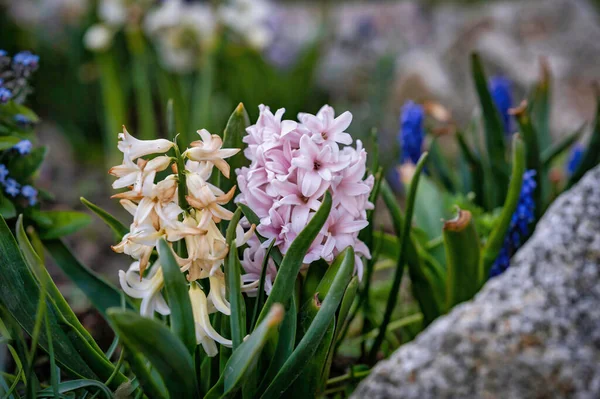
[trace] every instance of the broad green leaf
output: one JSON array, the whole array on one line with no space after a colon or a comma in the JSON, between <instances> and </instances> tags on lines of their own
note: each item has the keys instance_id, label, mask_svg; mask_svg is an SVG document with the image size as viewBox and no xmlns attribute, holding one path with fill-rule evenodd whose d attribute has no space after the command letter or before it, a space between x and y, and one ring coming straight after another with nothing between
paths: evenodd
<instances>
[{"instance_id":1,"label":"broad green leaf","mask_svg":"<svg viewBox=\"0 0 600 399\"><path fill-rule=\"evenodd\" d=\"M493 264L502 248L505 236L509 228L512 216L517 207L525 170L525 147L523 141L516 135L513 140L513 155L512 172L508 194L496 226L492 231L487 241L482 254L481 259L482 277L487 278Z\"/></svg>"},{"instance_id":2,"label":"broad green leaf","mask_svg":"<svg viewBox=\"0 0 600 399\"><path fill-rule=\"evenodd\" d=\"M234 351L227 364L217 383L206 395L204 399L227 398L232 398L241 386L246 375L255 365L264 346L271 336L275 334L278 327L284 318L284 310L282 304L274 304L268 313L252 334Z\"/></svg>"},{"instance_id":3,"label":"broad green leaf","mask_svg":"<svg viewBox=\"0 0 600 399\"><path fill-rule=\"evenodd\" d=\"M249 160L244 156L243 151L247 146L242 140L246 133L246 129L250 124L249 117L242 103L240 103L231 115L228 121L223 134L223 148L230 148L241 149L238 153L227 160L230 166L230 176L221 176L219 187L227 193L232 188L237 180L235 171L239 168L249 165Z\"/></svg>"},{"instance_id":4,"label":"broad green leaf","mask_svg":"<svg viewBox=\"0 0 600 399\"><path fill-rule=\"evenodd\" d=\"M56 239L73 233L88 225L91 220L90 216L84 213L75 211L36 211L30 214L31 218L37 223L41 240L47 240Z\"/></svg>"},{"instance_id":5,"label":"broad green leaf","mask_svg":"<svg viewBox=\"0 0 600 399\"><path fill-rule=\"evenodd\" d=\"M5 196L0 192L0 216L2 216L5 220L13 218L18 215L17 214L16 209L14 205L10 199Z\"/></svg>"},{"instance_id":6,"label":"broad green leaf","mask_svg":"<svg viewBox=\"0 0 600 399\"><path fill-rule=\"evenodd\" d=\"M453 219L445 222L443 228L443 235L446 254L447 286L446 293L447 297L446 308L446 312L454 306L459 303L472 299L481 287L481 282L483 278L480 267L480 246L478 234L477 234L472 216L469 211L457 209L457 216Z\"/></svg>"},{"instance_id":7,"label":"broad green leaf","mask_svg":"<svg viewBox=\"0 0 600 399\"><path fill-rule=\"evenodd\" d=\"M10 171L11 177L20 182L24 182L36 173L42 164L46 154L46 147L39 147L33 149L29 154L11 159L7 166Z\"/></svg>"},{"instance_id":8,"label":"broad green leaf","mask_svg":"<svg viewBox=\"0 0 600 399\"><path fill-rule=\"evenodd\" d=\"M342 264L325 300L321 303L317 314L313 320L312 324L292 354L285 363L279 372L260 398L278 398L297 379L316 352L328 329L334 319L347 287L351 280L354 269L354 251L352 247L348 247L338 255L342 260Z\"/></svg>"},{"instance_id":9,"label":"broad green leaf","mask_svg":"<svg viewBox=\"0 0 600 399\"><path fill-rule=\"evenodd\" d=\"M587 148L578 167L568 181L567 188L571 187L581 179L585 174L588 171L600 163L600 95L597 98L597 105L596 114L593 131Z\"/></svg>"},{"instance_id":10,"label":"broad green leaf","mask_svg":"<svg viewBox=\"0 0 600 399\"><path fill-rule=\"evenodd\" d=\"M234 351L240 346L246 333L246 310L244 300L241 291L241 267L238 256L236 244L236 229L242 214L242 209L238 207L229 223L226 234L226 239L229 249L225 265L225 276L227 287L228 297L231 308L231 314L230 319L231 325L232 347Z\"/></svg>"},{"instance_id":11,"label":"broad green leaf","mask_svg":"<svg viewBox=\"0 0 600 399\"><path fill-rule=\"evenodd\" d=\"M40 294L39 285L31 273L20 251L16 242L4 220L0 216L0 265L1 269L0 278L0 301L26 332L31 335L33 331ZM57 362L61 364L63 370L79 378L97 378L95 374L77 352L70 340L63 332L59 326L56 309L50 305L48 314L53 336L54 350ZM40 334L40 346L47 350L48 339L44 330Z\"/></svg>"},{"instance_id":12,"label":"broad green leaf","mask_svg":"<svg viewBox=\"0 0 600 399\"><path fill-rule=\"evenodd\" d=\"M158 250L159 260L163 273L165 287L169 303L171 331L178 337L192 355L196 347L196 339L194 319L188 289L188 284L186 279L180 268L172 251L168 244L164 239L160 239L158 243Z\"/></svg>"},{"instance_id":13,"label":"broad green leaf","mask_svg":"<svg viewBox=\"0 0 600 399\"><path fill-rule=\"evenodd\" d=\"M146 358L161 377L168 391L171 398L192 398L197 396L197 392L194 368L192 358L184 344L166 327L157 321L142 316L133 312L116 308L111 308L106 312L127 350L141 354Z\"/></svg>"},{"instance_id":14,"label":"broad green leaf","mask_svg":"<svg viewBox=\"0 0 600 399\"><path fill-rule=\"evenodd\" d=\"M58 384L58 392L61 394L81 389L85 389L90 390L90 388L94 388L104 396L105 398L110 399L114 397L112 391L104 384L100 382L93 380L76 380L72 381L69 381ZM46 389L39 391L36 396L38 398L55 398L54 393L51 387Z\"/></svg>"},{"instance_id":15,"label":"broad green leaf","mask_svg":"<svg viewBox=\"0 0 600 399\"><path fill-rule=\"evenodd\" d=\"M44 240L43 242L45 247L56 263L67 276L88 298L94 306L105 318L107 309L111 307L120 307L122 302L122 293L116 288L90 269L79 262L61 240L53 239L55 240ZM133 310L133 306L127 301L127 306Z\"/></svg>"},{"instance_id":16,"label":"broad green leaf","mask_svg":"<svg viewBox=\"0 0 600 399\"><path fill-rule=\"evenodd\" d=\"M13 147L21 141L21 138L13 136L0 136L0 151L12 148Z\"/></svg>"},{"instance_id":17,"label":"broad green leaf","mask_svg":"<svg viewBox=\"0 0 600 399\"><path fill-rule=\"evenodd\" d=\"M258 320L262 320L274 302L286 304L293 293L294 285L298 274L303 263L303 259L312 243L325 223L329 215L332 204L331 194L326 192L319 210L315 213L307 225L294 240L283 259L274 282L272 290L263 308Z\"/></svg>"},{"instance_id":18,"label":"broad green leaf","mask_svg":"<svg viewBox=\"0 0 600 399\"><path fill-rule=\"evenodd\" d=\"M411 227L415 204L421 173L427 160L428 153L423 153L416 166L414 173L408 192L406 210L406 214L402 226L395 225L396 233L401 238L400 243L401 246L393 281L386 306L382 322L380 326L380 333L376 338L369 353L369 359L373 364L381 345L385 337L385 333L387 326L391 320L392 313L397 303L403 272L410 246ZM398 231L399 227L403 230Z\"/></svg>"},{"instance_id":19,"label":"broad green leaf","mask_svg":"<svg viewBox=\"0 0 600 399\"><path fill-rule=\"evenodd\" d=\"M493 196L495 205L500 205L505 197L508 180L508 165L506 161L505 154L506 149L503 124L489 92L487 79L481 62L478 54L472 53L471 62L473 77L482 110L485 134L485 142L494 181L491 187L495 195Z\"/></svg>"},{"instance_id":20,"label":"broad green leaf","mask_svg":"<svg viewBox=\"0 0 600 399\"><path fill-rule=\"evenodd\" d=\"M135 353L130 350L126 350L125 355L128 363L132 371L140 385L143 391L144 395L151 399L163 399L168 397L166 388L161 378L154 378L146 364L145 358L138 353Z\"/></svg>"},{"instance_id":21,"label":"broad green leaf","mask_svg":"<svg viewBox=\"0 0 600 399\"><path fill-rule=\"evenodd\" d=\"M116 239L121 240L123 236L129 232L129 229L113 216L109 213L104 210L81 196L80 200L85 206L93 212L105 222L111 229L114 232Z\"/></svg>"},{"instance_id":22,"label":"broad green leaf","mask_svg":"<svg viewBox=\"0 0 600 399\"><path fill-rule=\"evenodd\" d=\"M329 264L320 258L318 261L313 262L310 264L302 285L301 300L300 302L301 306L312 298L313 298L321 281L325 275L329 268Z\"/></svg>"},{"instance_id":23,"label":"broad green leaf","mask_svg":"<svg viewBox=\"0 0 600 399\"><path fill-rule=\"evenodd\" d=\"M269 365L265 373L259 388L257 392L263 392L275 376L292 353L294 349L296 341L297 322L298 316L298 308L296 295L292 295L290 306L290 309L286 312L278 332L278 336L277 345L272 356L269 357Z\"/></svg>"},{"instance_id":24,"label":"broad green leaf","mask_svg":"<svg viewBox=\"0 0 600 399\"><path fill-rule=\"evenodd\" d=\"M23 219L21 214L18 219L16 229L16 236L19 247L30 270L39 282L44 282L47 294L53 300L55 305L65 319L75 328L79 331L82 336L95 351L103 356L103 353L89 333L81 324L65 299L55 284L40 258L39 257L28 238L23 225Z\"/></svg>"}]
</instances>

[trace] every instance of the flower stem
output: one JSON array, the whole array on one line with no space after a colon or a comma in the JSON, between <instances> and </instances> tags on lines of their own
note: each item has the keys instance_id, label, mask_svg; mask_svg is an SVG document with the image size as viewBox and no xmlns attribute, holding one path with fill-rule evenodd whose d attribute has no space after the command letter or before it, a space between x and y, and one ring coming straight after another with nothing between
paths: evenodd
<instances>
[{"instance_id":1,"label":"flower stem","mask_svg":"<svg viewBox=\"0 0 600 399\"><path fill-rule=\"evenodd\" d=\"M179 148L179 143L178 136L176 136L174 149L176 158L176 162L178 178L178 199L179 205L184 211L188 211L190 207L188 203L186 198L187 192L187 188L185 174L185 165L184 160Z\"/></svg>"}]
</instances>

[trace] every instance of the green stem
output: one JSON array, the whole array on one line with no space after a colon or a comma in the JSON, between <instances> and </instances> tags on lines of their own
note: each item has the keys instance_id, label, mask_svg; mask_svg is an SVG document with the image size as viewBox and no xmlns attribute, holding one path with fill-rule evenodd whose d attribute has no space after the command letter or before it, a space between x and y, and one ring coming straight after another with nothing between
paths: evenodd
<instances>
[{"instance_id":1,"label":"green stem","mask_svg":"<svg viewBox=\"0 0 600 399\"><path fill-rule=\"evenodd\" d=\"M374 363L381 345L385 338L385 334L387 327L391 320L392 314L397 302L406 259L409 245L411 227L417 190L420 176L428 156L428 153L423 153L416 166L414 174L410 186L407 199L406 215L402 226L395 226L396 232L401 241L400 253L391 289L382 322L380 326L380 330L371 348L368 358L370 363Z\"/></svg>"},{"instance_id":2,"label":"green stem","mask_svg":"<svg viewBox=\"0 0 600 399\"><path fill-rule=\"evenodd\" d=\"M138 135L140 139L149 140L157 138L155 115L153 107L151 82L152 82L149 71L149 65L147 56L145 40L139 27L133 27L126 30L126 34L128 49L132 57L131 77L135 93L136 106L138 129Z\"/></svg>"},{"instance_id":3,"label":"green stem","mask_svg":"<svg viewBox=\"0 0 600 399\"><path fill-rule=\"evenodd\" d=\"M211 49L209 49L201 63L201 68L194 84L194 88L190 121L191 119L191 128L196 130L203 128L210 129L211 96L213 89L213 84L215 77L215 63L218 46L214 45Z\"/></svg>"},{"instance_id":4,"label":"green stem","mask_svg":"<svg viewBox=\"0 0 600 399\"><path fill-rule=\"evenodd\" d=\"M100 82L101 86L104 115L104 142L107 165L112 165L120 163L120 154L117 147L118 133L122 130L121 126L127 123L125 114L126 108L125 103L124 94L121 88L118 69L118 64L115 55L112 51L103 52L97 53L96 58L97 64L99 68L101 77Z\"/></svg>"},{"instance_id":5,"label":"green stem","mask_svg":"<svg viewBox=\"0 0 600 399\"><path fill-rule=\"evenodd\" d=\"M174 148L177 168L178 180L178 198L179 206L186 211L188 211L190 207L188 203L186 198L187 192L187 187L185 173L185 162L183 157L181 154L178 143L180 142L179 137L176 137L175 144Z\"/></svg>"},{"instance_id":6,"label":"green stem","mask_svg":"<svg viewBox=\"0 0 600 399\"><path fill-rule=\"evenodd\" d=\"M371 369L352 373L348 373L340 376L331 378L327 381L327 385L331 385L350 380L363 378L367 376L371 373Z\"/></svg>"}]
</instances>

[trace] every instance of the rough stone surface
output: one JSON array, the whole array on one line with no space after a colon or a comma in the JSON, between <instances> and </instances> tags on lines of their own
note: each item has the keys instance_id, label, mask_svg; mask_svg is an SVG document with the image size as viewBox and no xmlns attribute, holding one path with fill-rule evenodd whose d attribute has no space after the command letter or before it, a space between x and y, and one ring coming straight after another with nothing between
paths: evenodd
<instances>
[{"instance_id":1,"label":"rough stone surface","mask_svg":"<svg viewBox=\"0 0 600 399\"><path fill-rule=\"evenodd\" d=\"M448 315L436 321L413 342L402 347L388 360L381 362L355 392L356 398L600 398L600 166L586 175L579 184L556 201L539 223L533 236L513 259L511 267L506 273L488 283L473 301L458 306Z\"/></svg>"}]
</instances>

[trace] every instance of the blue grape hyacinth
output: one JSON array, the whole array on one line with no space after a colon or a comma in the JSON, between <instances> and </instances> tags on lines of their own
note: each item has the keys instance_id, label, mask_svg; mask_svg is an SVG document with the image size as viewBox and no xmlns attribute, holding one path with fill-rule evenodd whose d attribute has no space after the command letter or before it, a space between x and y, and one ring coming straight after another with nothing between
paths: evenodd
<instances>
[{"instance_id":1,"label":"blue grape hyacinth","mask_svg":"<svg viewBox=\"0 0 600 399\"><path fill-rule=\"evenodd\" d=\"M507 78L500 76L495 76L490 78L488 86L494 103L497 109L500 114L504 129L505 134L509 135L513 132L512 118L508 110L513 107L512 90L512 82Z\"/></svg>"},{"instance_id":2,"label":"blue grape hyacinth","mask_svg":"<svg viewBox=\"0 0 600 399\"><path fill-rule=\"evenodd\" d=\"M576 170L580 164L583 158L584 149L582 145L578 144L573 147L570 156L566 166L566 171L569 176L573 174Z\"/></svg>"},{"instance_id":3,"label":"blue grape hyacinth","mask_svg":"<svg viewBox=\"0 0 600 399\"><path fill-rule=\"evenodd\" d=\"M535 178L535 170L529 170L524 173L522 186L517 207L512 216L508 231L505 237L502 249L492 267L490 273L490 277L494 277L504 272L509 266L511 257L521 245L523 241L529 234L529 225L534 219L535 203L533 199L533 193L537 185Z\"/></svg>"},{"instance_id":4,"label":"blue grape hyacinth","mask_svg":"<svg viewBox=\"0 0 600 399\"><path fill-rule=\"evenodd\" d=\"M424 138L424 110L422 106L411 101L407 101L402 108L400 120L401 128L398 136L398 140L401 147L401 164L409 161L416 164L421 156Z\"/></svg>"}]
</instances>

